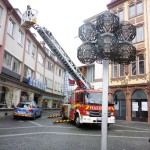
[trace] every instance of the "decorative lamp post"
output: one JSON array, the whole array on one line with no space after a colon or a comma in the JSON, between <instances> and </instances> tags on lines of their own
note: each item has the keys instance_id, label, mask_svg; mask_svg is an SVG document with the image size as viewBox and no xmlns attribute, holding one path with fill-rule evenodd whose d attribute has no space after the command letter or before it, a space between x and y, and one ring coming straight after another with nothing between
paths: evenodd
<instances>
[{"instance_id":1,"label":"decorative lamp post","mask_svg":"<svg viewBox=\"0 0 150 150\"><path fill-rule=\"evenodd\" d=\"M96 18L96 25L93 24L89 22L79 27L79 37L84 43L80 46L79 47L77 52L77 56L80 62L84 64L90 64L95 62L99 63L103 63L103 79L104 83L103 81L102 104L102 118L101 139L101 150L107 150L107 137L108 105L108 96L109 68L109 62L128 65L129 64L133 61L135 61L136 55L136 48L132 45L131 41L133 40L136 35L136 27L131 24L127 22L123 22L119 23L119 17L108 11L105 11L105 12Z\"/></svg>"}]
</instances>

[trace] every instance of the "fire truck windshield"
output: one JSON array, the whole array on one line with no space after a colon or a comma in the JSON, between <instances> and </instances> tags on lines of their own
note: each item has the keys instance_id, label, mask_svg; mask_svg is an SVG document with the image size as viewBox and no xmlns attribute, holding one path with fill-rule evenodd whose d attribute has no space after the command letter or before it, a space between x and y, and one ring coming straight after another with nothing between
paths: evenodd
<instances>
[{"instance_id":1,"label":"fire truck windshield","mask_svg":"<svg viewBox=\"0 0 150 150\"><path fill-rule=\"evenodd\" d=\"M91 92L87 92L85 95L85 103L88 104L102 104L102 93ZM112 94L108 94L108 103L111 104L113 103L112 98Z\"/></svg>"},{"instance_id":2,"label":"fire truck windshield","mask_svg":"<svg viewBox=\"0 0 150 150\"><path fill-rule=\"evenodd\" d=\"M102 104L102 93L88 92L85 94L85 103L88 104Z\"/></svg>"}]
</instances>

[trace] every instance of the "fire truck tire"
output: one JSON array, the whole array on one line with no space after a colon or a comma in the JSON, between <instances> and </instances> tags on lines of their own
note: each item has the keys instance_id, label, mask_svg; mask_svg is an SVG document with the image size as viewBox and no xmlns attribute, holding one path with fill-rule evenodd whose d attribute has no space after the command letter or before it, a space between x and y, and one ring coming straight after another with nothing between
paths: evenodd
<instances>
[{"instance_id":1,"label":"fire truck tire","mask_svg":"<svg viewBox=\"0 0 150 150\"><path fill-rule=\"evenodd\" d=\"M76 127L80 128L81 127L80 118L78 114L77 114L75 118L75 123Z\"/></svg>"}]
</instances>

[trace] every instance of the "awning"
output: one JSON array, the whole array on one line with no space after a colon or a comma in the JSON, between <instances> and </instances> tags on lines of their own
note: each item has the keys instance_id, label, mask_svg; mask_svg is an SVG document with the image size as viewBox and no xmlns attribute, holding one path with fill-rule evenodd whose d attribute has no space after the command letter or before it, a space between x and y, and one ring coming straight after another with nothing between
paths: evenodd
<instances>
[{"instance_id":1,"label":"awning","mask_svg":"<svg viewBox=\"0 0 150 150\"><path fill-rule=\"evenodd\" d=\"M42 96L42 99L53 100L63 101L64 100L64 96L60 97L52 96Z\"/></svg>"}]
</instances>

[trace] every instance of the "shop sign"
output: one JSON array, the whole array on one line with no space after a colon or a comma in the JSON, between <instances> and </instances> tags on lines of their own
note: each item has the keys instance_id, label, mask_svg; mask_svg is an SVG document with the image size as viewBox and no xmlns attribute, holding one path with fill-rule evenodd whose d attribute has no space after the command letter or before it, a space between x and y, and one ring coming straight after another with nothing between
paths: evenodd
<instances>
[{"instance_id":1,"label":"shop sign","mask_svg":"<svg viewBox=\"0 0 150 150\"><path fill-rule=\"evenodd\" d=\"M34 79L30 77L28 79L28 84L37 88L42 89L40 90L45 90L46 89L46 85L42 83L37 80Z\"/></svg>"}]
</instances>

